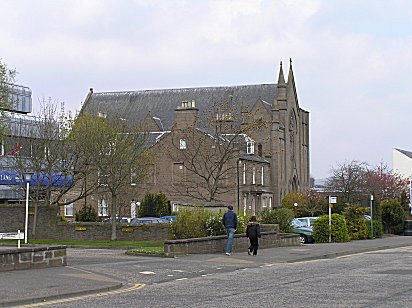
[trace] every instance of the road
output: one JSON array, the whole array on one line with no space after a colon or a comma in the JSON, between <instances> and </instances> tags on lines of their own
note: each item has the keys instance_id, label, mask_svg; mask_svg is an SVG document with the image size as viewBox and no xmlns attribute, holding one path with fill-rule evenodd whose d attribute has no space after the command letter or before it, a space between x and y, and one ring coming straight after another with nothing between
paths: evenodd
<instances>
[{"instance_id":1,"label":"road","mask_svg":"<svg viewBox=\"0 0 412 308\"><path fill-rule=\"evenodd\" d=\"M248 256L240 258L216 255L208 259L183 257L174 259L146 257L133 257L124 255L122 251L110 250L94 250L70 249L68 253L69 265L82 270L91 277L104 277L108 279L120 280L126 286L122 289L105 293L70 298L27 306L34 307L41 305L52 307L411 307L412 295L412 246L365 253L332 259L292 263L283 263L261 264L258 260Z\"/></svg>"}]
</instances>

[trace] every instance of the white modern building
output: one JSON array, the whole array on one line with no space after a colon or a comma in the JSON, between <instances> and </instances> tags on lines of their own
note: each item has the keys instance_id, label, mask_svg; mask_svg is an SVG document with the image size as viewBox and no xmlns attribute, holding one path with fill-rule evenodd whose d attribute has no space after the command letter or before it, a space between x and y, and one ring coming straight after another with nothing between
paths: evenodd
<instances>
[{"instance_id":1,"label":"white modern building","mask_svg":"<svg viewBox=\"0 0 412 308\"><path fill-rule=\"evenodd\" d=\"M393 150L393 170L400 175L405 178L412 178L412 152L395 148Z\"/></svg>"}]
</instances>

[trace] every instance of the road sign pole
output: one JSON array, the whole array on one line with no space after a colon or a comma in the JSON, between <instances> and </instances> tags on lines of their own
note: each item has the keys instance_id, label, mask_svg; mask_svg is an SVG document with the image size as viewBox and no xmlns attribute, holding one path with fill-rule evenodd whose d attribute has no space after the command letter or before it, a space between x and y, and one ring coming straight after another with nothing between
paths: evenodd
<instances>
[{"instance_id":1,"label":"road sign pole","mask_svg":"<svg viewBox=\"0 0 412 308\"><path fill-rule=\"evenodd\" d=\"M331 196L329 196L329 243L331 243L331 220L332 210L333 204L336 204L337 202L337 197Z\"/></svg>"},{"instance_id":2,"label":"road sign pole","mask_svg":"<svg viewBox=\"0 0 412 308\"><path fill-rule=\"evenodd\" d=\"M331 211L332 205L333 204L329 203L329 207L328 211L329 215L329 243L331 243Z\"/></svg>"},{"instance_id":3,"label":"road sign pole","mask_svg":"<svg viewBox=\"0 0 412 308\"><path fill-rule=\"evenodd\" d=\"M373 207L373 195L370 195L370 217L371 215L370 221L371 235L371 239L373 239L373 209L372 211Z\"/></svg>"}]
</instances>

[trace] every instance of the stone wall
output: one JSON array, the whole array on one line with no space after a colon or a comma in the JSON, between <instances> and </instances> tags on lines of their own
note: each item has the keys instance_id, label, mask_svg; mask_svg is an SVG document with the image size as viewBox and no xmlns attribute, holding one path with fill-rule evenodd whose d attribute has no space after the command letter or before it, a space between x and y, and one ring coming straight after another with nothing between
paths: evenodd
<instances>
[{"instance_id":1,"label":"stone wall","mask_svg":"<svg viewBox=\"0 0 412 308\"><path fill-rule=\"evenodd\" d=\"M65 266L67 265L66 248L65 246L53 246L48 247L27 247L18 249L0 247L0 272L5 271L38 268Z\"/></svg>"},{"instance_id":2,"label":"stone wall","mask_svg":"<svg viewBox=\"0 0 412 308\"><path fill-rule=\"evenodd\" d=\"M43 238L51 239L79 241L110 241L112 228L111 223L95 222L71 223L64 223L60 222L56 224L58 232L53 234L51 233ZM117 240L124 241L163 241L171 238L170 228L168 224L141 224L137 225L117 224Z\"/></svg>"},{"instance_id":3,"label":"stone wall","mask_svg":"<svg viewBox=\"0 0 412 308\"><path fill-rule=\"evenodd\" d=\"M35 239L51 239L73 241L110 241L111 237L111 223L95 222L67 223L59 221L59 211L58 207L50 206L39 206L38 220ZM117 239L127 241L161 241L172 238L168 224L137 225L117 224ZM17 229L24 233L25 206L21 205L0 205L0 233L7 232L17 232ZM31 232L32 227L34 207L29 207L29 220L28 239L34 239Z\"/></svg>"},{"instance_id":4,"label":"stone wall","mask_svg":"<svg viewBox=\"0 0 412 308\"><path fill-rule=\"evenodd\" d=\"M225 250L227 239L227 235L220 235L222 236L217 236L201 238L197 238L174 240L167 240L164 244L164 251L166 256L171 257L184 254L196 254L219 253L223 253ZM299 235L293 234L280 234L278 225L262 225L261 237L259 240L259 249L287 246L299 246L300 242ZM233 252L237 252L242 251L246 252L249 246L249 241L245 234L235 234L232 248Z\"/></svg>"},{"instance_id":5,"label":"stone wall","mask_svg":"<svg viewBox=\"0 0 412 308\"><path fill-rule=\"evenodd\" d=\"M17 229L24 233L25 219L25 205L0 205L0 233L5 232L17 232ZM38 211L38 222L36 226L36 238L44 238L48 234L57 232L57 225L59 208L56 206L39 206ZM29 223L28 234L30 240L31 236L32 226L34 214L34 207L29 207L29 216L28 214Z\"/></svg>"}]
</instances>

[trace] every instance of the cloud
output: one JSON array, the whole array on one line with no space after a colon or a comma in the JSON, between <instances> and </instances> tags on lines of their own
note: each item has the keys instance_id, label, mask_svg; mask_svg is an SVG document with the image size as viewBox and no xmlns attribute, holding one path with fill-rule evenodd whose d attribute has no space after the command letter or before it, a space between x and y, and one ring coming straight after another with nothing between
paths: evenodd
<instances>
[{"instance_id":1,"label":"cloud","mask_svg":"<svg viewBox=\"0 0 412 308\"><path fill-rule=\"evenodd\" d=\"M390 3L373 1L308 1L304 0L210 1L169 0L99 1L3 0L0 4L0 11L5 13L0 21L0 57L11 67L17 67L19 82L31 87L35 97L49 96L67 103L68 108L78 109L89 88L94 87L96 91L108 91L197 86L246 84L276 82L280 62L292 57L300 105L311 112L311 172L318 177L326 176L333 162L355 159L374 162L391 161L391 147L407 145L411 93L409 82L412 66L409 53L412 48L412 3L396 0Z\"/></svg>"}]
</instances>

